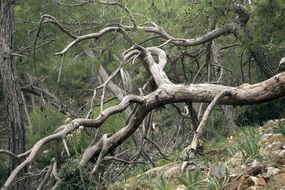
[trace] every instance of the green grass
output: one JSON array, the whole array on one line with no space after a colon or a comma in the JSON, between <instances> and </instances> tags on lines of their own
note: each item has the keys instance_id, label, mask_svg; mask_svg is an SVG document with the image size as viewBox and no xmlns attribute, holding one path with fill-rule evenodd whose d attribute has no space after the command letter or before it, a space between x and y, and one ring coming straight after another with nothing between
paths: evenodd
<instances>
[{"instance_id":1,"label":"green grass","mask_svg":"<svg viewBox=\"0 0 285 190\"><path fill-rule=\"evenodd\" d=\"M237 152L240 151L246 159L261 159L262 157L260 153L260 148L259 150L258 142L259 136L257 135L256 134L255 130L251 128L241 128L241 129L235 132L234 137L236 140L235 144L228 148L227 149L228 152L232 155Z\"/></svg>"}]
</instances>

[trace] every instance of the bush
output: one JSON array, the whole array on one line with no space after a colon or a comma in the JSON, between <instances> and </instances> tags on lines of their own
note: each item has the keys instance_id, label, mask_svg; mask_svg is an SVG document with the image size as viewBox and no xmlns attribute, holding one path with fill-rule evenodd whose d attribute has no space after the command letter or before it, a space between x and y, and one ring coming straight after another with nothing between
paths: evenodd
<instances>
[{"instance_id":1,"label":"bush","mask_svg":"<svg viewBox=\"0 0 285 190\"><path fill-rule=\"evenodd\" d=\"M86 168L83 168L79 166L79 164L77 160L70 160L63 164L59 173L59 176L61 180L61 182L58 189L61 190L67 190L65 189L72 190L76 190L80 189L84 190L91 189L95 189L95 184L91 175L87 170Z\"/></svg>"},{"instance_id":2,"label":"bush","mask_svg":"<svg viewBox=\"0 0 285 190\"><path fill-rule=\"evenodd\" d=\"M5 157L1 157L0 160L0 186L2 186L4 184L5 180L8 176L9 171L8 168L8 159Z\"/></svg>"},{"instance_id":3,"label":"bush","mask_svg":"<svg viewBox=\"0 0 285 190\"><path fill-rule=\"evenodd\" d=\"M260 125L264 122L273 119L277 119L285 116L281 114L284 113L285 109L285 98L281 98L281 99L267 103L262 103L264 104L246 106L242 107L238 116L237 120L237 124L240 126L253 125L255 124Z\"/></svg>"}]
</instances>

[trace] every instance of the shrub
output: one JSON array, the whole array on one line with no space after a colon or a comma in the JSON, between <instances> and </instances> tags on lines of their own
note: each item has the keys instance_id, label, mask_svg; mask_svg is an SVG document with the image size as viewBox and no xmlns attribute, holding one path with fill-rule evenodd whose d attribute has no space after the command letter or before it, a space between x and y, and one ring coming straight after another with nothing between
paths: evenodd
<instances>
[{"instance_id":1,"label":"shrub","mask_svg":"<svg viewBox=\"0 0 285 190\"><path fill-rule=\"evenodd\" d=\"M58 189L61 190L67 190L65 189L72 190L76 190L80 189L84 190L91 189L95 189L95 184L91 175L87 170L88 169L80 167L78 161L76 160L70 160L63 164L59 173L59 176L61 180L60 184Z\"/></svg>"}]
</instances>

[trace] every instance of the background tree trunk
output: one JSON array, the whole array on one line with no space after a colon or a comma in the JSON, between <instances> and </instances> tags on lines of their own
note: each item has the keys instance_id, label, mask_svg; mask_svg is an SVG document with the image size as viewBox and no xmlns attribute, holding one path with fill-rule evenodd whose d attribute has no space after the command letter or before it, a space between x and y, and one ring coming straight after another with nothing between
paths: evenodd
<instances>
[{"instance_id":1,"label":"background tree trunk","mask_svg":"<svg viewBox=\"0 0 285 190\"><path fill-rule=\"evenodd\" d=\"M5 107L5 112L6 116L5 123L8 133L8 146L9 150L16 154L21 153L25 151L25 131L23 114L23 102L22 98L18 79L16 75L16 66L12 62L12 43L13 21L13 7L14 1L8 0L0 0L0 63L1 85L4 99ZM11 171L23 161L16 158L11 157L10 162L9 168ZM14 189L22 189L25 187L23 185L19 185Z\"/></svg>"}]
</instances>

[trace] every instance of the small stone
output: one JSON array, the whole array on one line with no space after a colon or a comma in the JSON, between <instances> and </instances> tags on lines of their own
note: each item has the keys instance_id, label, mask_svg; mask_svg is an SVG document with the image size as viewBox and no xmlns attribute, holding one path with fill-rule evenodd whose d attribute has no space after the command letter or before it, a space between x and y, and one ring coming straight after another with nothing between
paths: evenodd
<instances>
[{"instance_id":1,"label":"small stone","mask_svg":"<svg viewBox=\"0 0 285 190\"><path fill-rule=\"evenodd\" d=\"M283 150L282 150L276 155L279 157L280 157L284 158L285 156L285 149Z\"/></svg>"},{"instance_id":2,"label":"small stone","mask_svg":"<svg viewBox=\"0 0 285 190\"><path fill-rule=\"evenodd\" d=\"M258 166L260 163L260 162L255 159L251 165L252 168L253 166L253 168Z\"/></svg>"},{"instance_id":3,"label":"small stone","mask_svg":"<svg viewBox=\"0 0 285 190\"><path fill-rule=\"evenodd\" d=\"M267 167L266 169L267 171L264 175L264 177L268 177L268 178L272 176L273 175L275 175L279 173L280 171L280 169L278 168L271 167Z\"/></svg>"},{"instance_id":4,"label":"small stone","mask_svg":"<svg viewBox=\"0 0 285 190\"><path fill-rule=\"evenodd\" d=\"M285 137L281 134L264 134L261 138L260 144L266 145L270 143L277 142L285 143Z\"/></svg>"},{"instance_id":5,"label":"small stone","mask_svg":"<svg viewBox=\"0 0 285 190\"><path fill-rule=\"evenodd\" d=\"M176 190L187 190L186 186L185 185L181 185L177 187Z\"/></svg>"},{"instance_id":6,"label":"small stone","mask_svg":"<svg viewBox=\"0 0 285 190\"><path fill-rule=\"evenodd\" d=\"M255 186L265 186L266 184L266 182L264 178L262 177L260 177L250 176L250 178L254 183Z\"/></svg>"},{"instance_id":7,"label":"small stone","mask_svg":"<svg viewBox=\"0 0 285 190\"><path fill-rule=\"evenodd\" d=\"M249 186L251 187L246 188L246 190L257 190L257 187L253 186Z\"/></svg>"},{"instance_id":8,"label":"small stone","mask_svg":"<svg viewBox=\"0 0 285 190\"><path fill-rule=\"evenodd\" d=\"M217 177L215 178L220 179L226 177L227 173L227 168L225 163L224 162L220 162L217 164L212 166L209 171L208 175L212 177Z\"/></svg>"}]
</instances>

